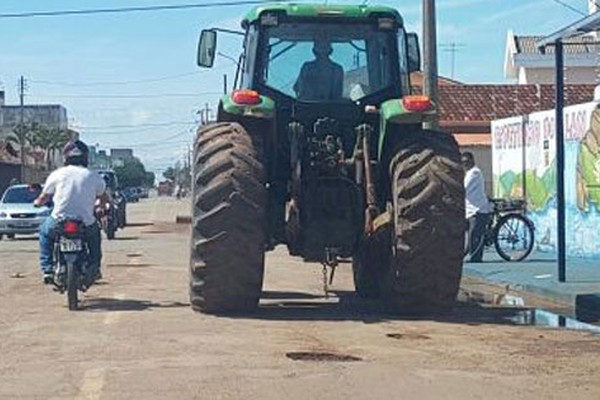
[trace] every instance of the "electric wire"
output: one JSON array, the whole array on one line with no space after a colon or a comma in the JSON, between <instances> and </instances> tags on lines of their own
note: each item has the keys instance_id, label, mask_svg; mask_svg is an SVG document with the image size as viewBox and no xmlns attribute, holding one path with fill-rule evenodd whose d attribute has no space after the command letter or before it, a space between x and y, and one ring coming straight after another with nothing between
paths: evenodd
<instances>
[{"instance_id":1,"label":"electric wire","mask_svg":"<svg viewBox=\"0 0 600 400\"><path fill-rule=\"evenodd\" d=\"M160 82L170 80L182 78L199 74L204 71L193 71L195 72L190 72L178 74L155 78L144 79L140 80L120 81L91 82L85 83L75 83L60 81L36 80L31 79L30 82L39 84L61 86L77 87L98 86L104 86L125 85Z\"/></svg>"},{"instance_id":2,"label":"electric wire","mask_svg":"<svg viewBox=\"0 0 600 400\"><path fill-rule=\"evenodd\" d=\"M583 16L587 16L587 14L586 13L571 5L562 0L552 0L556 3L570 10Z\"/></svg>"},{"instance_id":3,"label":"electric wire","mask_svg":"<svg viewBox=\"0 0 600 400\"><path fill-rule=\"evenodd\" d=\"M223 91L217 91L213 92L184 93L173 93L151 94L111 94L105 95L101 94L97 95L75 94L62 94L58 93L51 96L37 95L34 97L39 98L78 98L101 99L128 99L151 98L187 97L198 97L204 95L222 95Z\"/></svg>"},{"instance_id":4,"label":"electric wire","mask_svg":"<svg viewBox=\"0 0 600 400\"><path fill-rule=\"evenodd\" d=\"M177 125L187 125L196 124L196 121L174 121L170 122L149 123L135 124L114 125L98 126L80 126L77 128L84 130L114 129L130 128L153 127L163 127Z\"/></svg>"},{"instance_id":5,"label":"electric wire","mask_svg":"<svg viewBox=\"0 0 600 400\"><path fill-rule=\"evenodd\" d=\"M169 11L191 9L198 9L216 7L224 7L265 4L265 0L233 0L231 1L224 1L209 3L196 3L175 5L138 6L130 7L112 8L59 10L53 11L35 11L15 13L4 13L0 14L0 19L17 18L48 17L67 16L101 14L112 14L138 12L146 12ZM284 0L283 3L289 2Z\"/></svg>"}]
</instances>

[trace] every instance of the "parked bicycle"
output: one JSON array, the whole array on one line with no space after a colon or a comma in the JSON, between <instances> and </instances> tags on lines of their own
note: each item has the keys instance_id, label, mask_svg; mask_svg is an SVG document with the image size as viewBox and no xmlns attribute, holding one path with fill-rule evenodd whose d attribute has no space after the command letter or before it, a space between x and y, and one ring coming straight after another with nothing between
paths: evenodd
<instances>
[{"instance_id":1,"label":"parked bicycle","mask_svg":"<svg viewBox=\"0 0 600 400\"><path fill-rule=\"evenodd\" d=\"M501 258L507 261L521 261L528 257L533 249L534 243L534 223L525 215L526 207L526 202L522 200L491 199L494 209L492 218L486 227L485 233L476 250L479 250L481 246L489 247L494 246ZM469 230L468 227L465 236L465 256L469 254Z\"/></svg>"}]
</instances>

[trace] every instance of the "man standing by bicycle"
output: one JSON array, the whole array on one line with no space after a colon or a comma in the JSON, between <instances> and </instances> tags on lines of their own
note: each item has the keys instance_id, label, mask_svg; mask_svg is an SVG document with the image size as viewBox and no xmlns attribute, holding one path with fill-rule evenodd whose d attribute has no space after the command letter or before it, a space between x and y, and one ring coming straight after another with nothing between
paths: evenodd
<instances>
[{"instance_id":1,"label":"man standing by bicycle","mask_svg":"<svg viewBox=\"0 0 600 400\"><path fill-rule=\"evenodd\" d=\"M466 218L469 224L469 253L471 262L482 262L483 252L485 247L482 242L485 234L486 228L492 216L493 206L490 202L485 192L485 181L482 172L475 164L473 154L469 152L463 152L461 158L465 174L464 183L466 194Z\"/></svg>"}]
</instances>

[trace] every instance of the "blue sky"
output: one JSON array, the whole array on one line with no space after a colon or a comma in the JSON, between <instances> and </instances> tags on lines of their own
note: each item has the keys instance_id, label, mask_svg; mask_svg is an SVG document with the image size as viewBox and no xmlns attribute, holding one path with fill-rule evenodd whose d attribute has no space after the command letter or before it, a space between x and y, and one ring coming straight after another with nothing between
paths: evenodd
<instances>
[{"instance_id":1,"label":"blue sky","mask_svg":"<svg viewBox=\"0 0 600 400\"><path fill-rule=\"evenodd\" d=\"M67 107L72 125L80 130L84 141L106 148L130 146L153 171L161 170L183 156L185 146L192 142L194 125L198 118L196 111L207 103L216 105L222 86L222 75L226 73L233 81L234 67L230 60L218 59L213 70L200 70L194 65L198 34L203 27L217 26L234 28L248 6L161 12L0 20L0 84L7 93L7 104L17 104L17 79L22 74L28 79L27 103L60 103ZM548 34L578 19L579 15L550 0L437 0L439 44L459 43L461 49L456 55L456 79L470 83L503 83L503 61L507 31L511 29L518 34ZM31 11L197 3L201 0L0 0L0 13ZM404 16L407 30L421 32L421 0L368 2L397 7ZM219 50L235 56L238 50L238 38L220 35ZM451 67L450 53L439 49L440 74L449 76ZM587 12L587 0L562 0L582 11ZM358 2L339 0L334 3L350 4ZM166 78L155 82L146 82L156 78Z\"/></svg>"}]
</instances>

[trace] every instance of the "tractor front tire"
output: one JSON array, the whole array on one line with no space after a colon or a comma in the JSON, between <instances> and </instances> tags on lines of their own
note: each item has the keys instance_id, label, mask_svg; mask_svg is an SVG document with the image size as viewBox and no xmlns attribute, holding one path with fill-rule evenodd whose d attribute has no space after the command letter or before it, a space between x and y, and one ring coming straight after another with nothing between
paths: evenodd
<instances>
[{"instance_id":1,"label":"tractor front tire","mask_svg":"<svg viewBox=\"0 0 600 400\"><path fill-rule=\"evenodd\" d=\"M463 183L464 173L461 165L459 147L451 135L437 131L424 130L406 134L401 139L390 165L394 215L393 256L382 282L382 293L384 300L392 312L407 315L435 314L450 311L455 303L460 284L464 251L465 195Z\"/></svg>"},{"instance_id":2,"label":"tractor front tire","mask_svg":"<svg viewBox=\"0 0 600 400\"><path fill-rule=\"evenodd\" d=\"M264 271L265 235L267 196L265 184L265 171L260 158L261 152L259 138L252 137L239 123L219 123L200 128L194 149L192 233L190 268L190 299L193 310L209 313L226 313L247 311L256 308L261 294Z\"/></svg>"}]
</instances>

